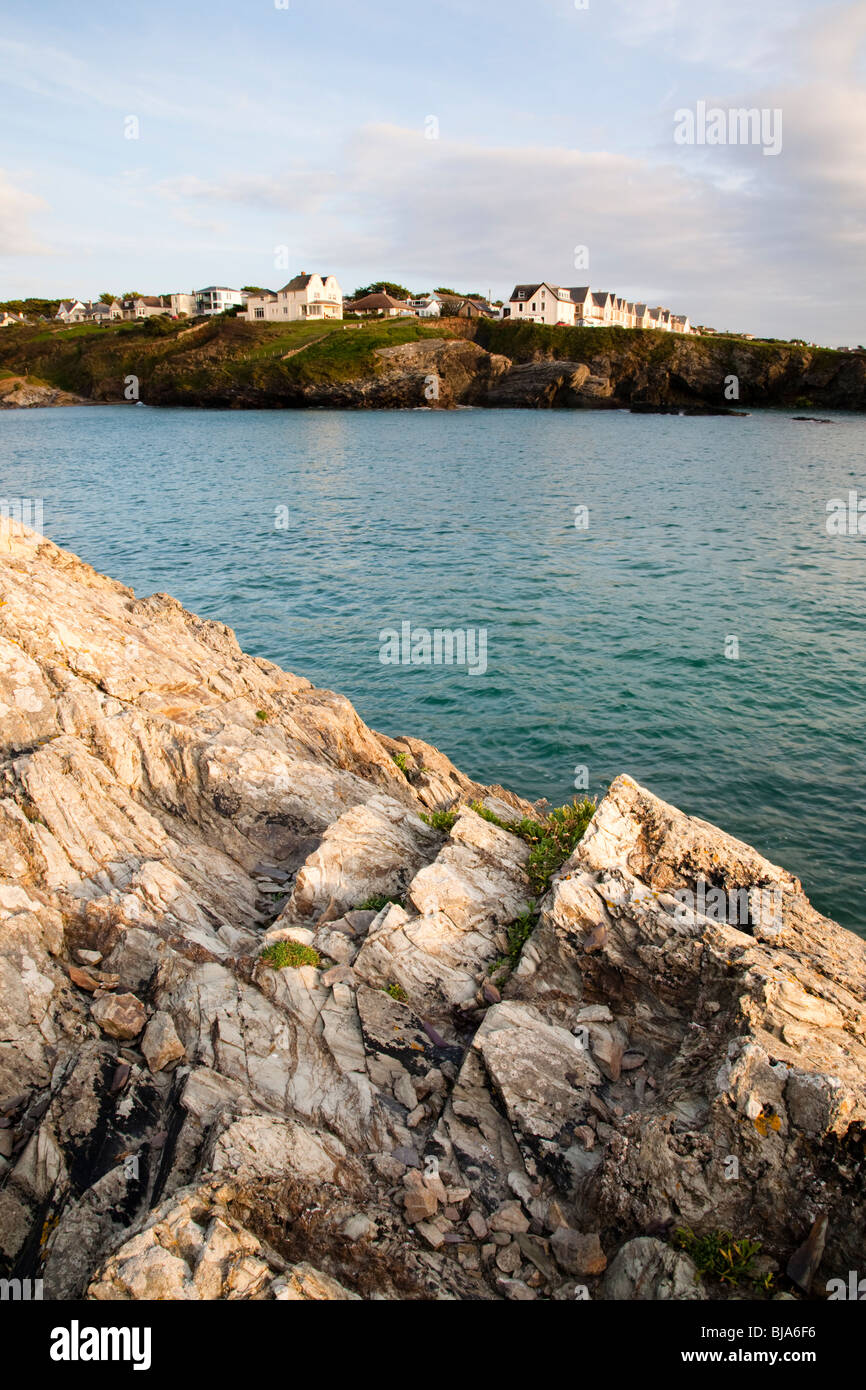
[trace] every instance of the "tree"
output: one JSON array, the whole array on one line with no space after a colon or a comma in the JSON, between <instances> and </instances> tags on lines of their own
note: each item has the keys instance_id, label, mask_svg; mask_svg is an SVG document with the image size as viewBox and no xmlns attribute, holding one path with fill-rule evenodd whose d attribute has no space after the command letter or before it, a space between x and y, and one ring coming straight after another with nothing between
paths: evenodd
<instances>
[{"instance_id":1,"label":"tree","mask_svg":"<svg viewBox=\"0 0 866 1390\"><path fill-rule=\"evenodd\" d=\"M380 281L355 290L352 299L356 300L372 294L385 293L398 300L405 300L413 297L411 292L403 286L392 282Z\"/></svg>"},{"instance_id":2,"label":"tree","mask_svg":"<svg viewBox=\"0 0 866 1390\"><path fill-rule=\"evenodd\" d=\"M101 303L110 305L118 297L110 292L102 292L99 297L99 302Z\"/></svg>"},{"instance_id":3,"label":"tree","mask_svg":"<svg viewBox=\"0 0 866 1390\"><path fill-rule=\"evenodd\" d=\"M263 287L247 285L241 287L241 291L250 295L254 295L258 296L270 293L272 292Z\"/></svg>"},{"instance_id":4,"label":"tree","mask_svg":"<svg viewBox=\"0 0 866 1390\"><path fill-rule=\"evenodd\" d=\"M141 292L137 290L123 292L124 293L122 297L124 299L136 299L142 297Z\"/></svg>"},{"instance_id":5,"label":"tree","mask_svg":"<svg viewBox=\"0 0 866 1390\"><path fill-rule=\"evenodd\" d=\"M437 287L434 293L458 299L462 297L457 291L449 287Z\"/></svg>"}]
</instances>

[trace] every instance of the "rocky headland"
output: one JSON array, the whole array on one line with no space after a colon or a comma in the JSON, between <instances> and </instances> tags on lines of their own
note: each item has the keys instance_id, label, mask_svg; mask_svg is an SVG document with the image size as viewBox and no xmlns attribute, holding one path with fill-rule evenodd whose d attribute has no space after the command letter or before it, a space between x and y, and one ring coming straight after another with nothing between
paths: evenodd
<instances>
[{"instance_id":1,"label":"rocky headland","mask_svg":"<svg viewBox=\"0 0 866 1390\"><path fill-rule=\"evenodd\" d=\"M225 317L190 325L158 318L106 328L10 329L0 338L0 407L105 402L245 408L447 409L456 407L602 409L696 413L730 413L755 407L866 410L866 354L726 337L696 337L641 330L548 327L527 323L459 320L256 324Z\"/></svg>"},{"instance_id":2,"label":"rocky headland","mask_svg":"<svg viewBox=\"0 0 866 1390\"><path fill-rule=\"evenodd\" d=\"M0 1275L41 1278L54 1299L682 1299L827 1296L829 1281L866 1266L866 943L815 912L795 877L723 832L668 805L625 775L616 779L566 861L540 874L524 829L546 813L505 789L475 784L438 751L413 737L392 739L365 726L347 700L242 652L228 627L200 619L163 594L142 599L43 538L20 530L0 545ZM738 924L683 909L676 895L704 880L752 904ZM736 1281L720 1281L705 1250L759 1241ZM760 907L769 893L781 904L770 917Z\"/></svg>"}]
</instances>

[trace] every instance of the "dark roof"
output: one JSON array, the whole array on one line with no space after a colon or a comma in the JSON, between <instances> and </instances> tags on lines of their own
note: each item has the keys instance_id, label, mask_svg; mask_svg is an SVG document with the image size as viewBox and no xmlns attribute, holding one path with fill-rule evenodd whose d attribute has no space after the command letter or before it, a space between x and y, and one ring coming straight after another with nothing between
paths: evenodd
<instances>
[{"instance_id":1,"label":"dark roof","mask_svg":"<svg viewBox=\"0 0 866 1390\"><path fill-rule=\"evenodd\" d=\"M351 311L360 308L396 308L409 309L410 307L407 302L398 300L383 292L378 292L364 296L357 300L349 302L346 306Z\"/></svg>"},{"instance_id":2,"label":"dark roof","mask_svg":"<svg viewBox=\"0 0 866 1390\"><path fill-rule=\"evenodd\" d=\"M541 282L531 284L520 284L516 285L510 298L511 301L524 300L532 297L541 287Z\"/></svg>"},{"instance_id":3,"label":"dark roof","mask_svg":"<svg viewBox=\"0 0 866 1390\"><path fill-rule=\"evenodd\" d=\"M281 293L302 290L306 288L312 278L312 274L303 273L296 276L281 288Z\"/></svg>"},{"instance_id":4,"label":"dark roof","mask_svg":"<svg viewBox=\"0 0 866 1390\"><path fill-rule=\"evenodd\" d=\"M590 293L590 287L570 287L567 292L575 303L584 303L587 297Z\"/></svg>"}]
</instances>

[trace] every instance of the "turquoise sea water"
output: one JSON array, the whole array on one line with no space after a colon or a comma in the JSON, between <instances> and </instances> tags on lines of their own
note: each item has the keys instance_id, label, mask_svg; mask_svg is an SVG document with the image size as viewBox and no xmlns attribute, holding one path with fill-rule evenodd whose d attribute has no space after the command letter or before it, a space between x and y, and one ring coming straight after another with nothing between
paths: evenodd
<instances>
[{"instance_id":1,"label":"turquoise sea water","mask_svg":"<svg viewBox=\"0 0 866 1390\"><path fill-rule=\"evenodd\" d=\"M163 589L202 615L228 622L245 648L350 697L367 723L390 734L410 733L436 744L470 774L558 804L574 795L575 767L585 767L593 795L624 770L682 809L720 824L800 876L816 907L865 933L860 877L864 862L864 656L866 652L866 535L828 536L826 503L855 489L866 498L866 419L834 414L832 425L797 423L785 414L698 418L601 413L512 411L396 412L187 411L113 407L0 412L0 496L43 498L45 533L142 594ZM382 665L379 634L408 620L414 627L487 629L487 670L476 675L450 665ZM588 507L588 529L575 528L575 507Z\"/></svg>"}]
</instances>

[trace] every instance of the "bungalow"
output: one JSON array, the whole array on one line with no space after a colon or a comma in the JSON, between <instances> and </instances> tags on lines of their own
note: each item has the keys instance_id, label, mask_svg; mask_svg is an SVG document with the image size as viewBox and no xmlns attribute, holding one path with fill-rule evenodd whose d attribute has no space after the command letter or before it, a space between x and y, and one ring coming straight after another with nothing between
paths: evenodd
<instances>
[{"instance_id":1,"label":"bungalow","mask_svg":"<svg viewBox=\"0 0 866 1390\"><path fill-rule=\"evenodd\" d=\"M24 314L5 311L0 311L0 328L20 324L27 323Z\"/></svg>"},{"instance_id":2,"label":"bungalow","mask_svg":"<svg viewBox=\"0 0 866 1390\"><path fill-rule=\"evenodd\" d=\"M324 276L302 272L276 292L266 290L259 294L246 296L246 312L248 320L292 322L319 319L343 319L343 297L341 288L333 275Z\"/></svg>"},{"instance_id":3,"label":"bungalow","mask_svg":"<svg viewBox=\"0 0 866 1390\"><path fill-rule=\"evenodd\" d=\"M365 315L389 317L404 316L415 316L416 312L407 301L400 301L383 292L363 296L355 301L347 302L345 307L348 312Z\"/></svg>"}]
</instances>

